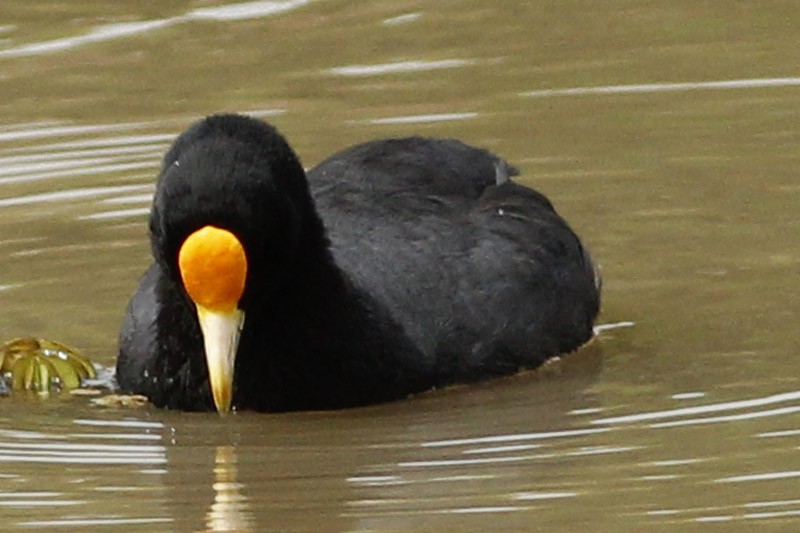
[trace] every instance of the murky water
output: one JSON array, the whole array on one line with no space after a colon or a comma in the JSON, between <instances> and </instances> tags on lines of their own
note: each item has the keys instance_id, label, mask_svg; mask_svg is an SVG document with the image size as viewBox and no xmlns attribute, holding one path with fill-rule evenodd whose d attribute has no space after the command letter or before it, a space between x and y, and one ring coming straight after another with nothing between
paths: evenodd
<instances>
[{"instance_id":1,"label":"murky water","mask_svg":"<svg viewBox=\"0 0 800 533\"><path fill-rule=\"evenodd\" d=\"M800 390L795 361L800 343L797 274L800 263L800 86L796 28L800 7L794 2L542 2L447 1L117 2L3 0L0 28L0 339L30 334L61 340L111 366L122 311L149 259L145 220L159 158L173 136L198 116L221 110L249 111L277 123L309 167L337 148L371 138L415 133L457 137L496 150L522 169L525 182L547 193L592 249L606 276L602 323L633 321L635 326L602 332L598 342L553 371L442 391L387 405L330 413L216 415L99 407L82 397L63 396L46 401L20 396L0 401L0 522L4 531L52 528L158 531L509 531L680 531L706 528L795 530L800 512Z\"/></svg>"}]
</instances>

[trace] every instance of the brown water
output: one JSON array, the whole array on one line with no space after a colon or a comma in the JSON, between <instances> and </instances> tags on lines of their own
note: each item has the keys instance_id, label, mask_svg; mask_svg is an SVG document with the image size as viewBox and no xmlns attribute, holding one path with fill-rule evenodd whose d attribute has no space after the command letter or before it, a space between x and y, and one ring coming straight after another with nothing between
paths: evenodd
<instances>
[{"instance_id":1,"label":"brown water","mask_svg":"<svg viewBox=\"0 0 800 533\"><path fill-rule=\"evenodd\" d=\"M93 406L86 398L64 396L44 401L18 395L0 402L0 526L3 531L38 529L173 531L574 531L797 530L800 513L800 384L797 377L800 244L800 66L796 28L800 7L796 2L608 1L604 2L386 1L375 2L301 1L232 3L215 1L121 2L3 0L0 16L0 338L34 335L61 340L111 366L122 311L149 259L145 217L160 156L173 136L199 116L221 110L253 112L277 123L309 166L340 147L371 138L415 133L457 137L496 150L522 169L524 181L546 193L591 247L606 277L602 323L634 322L635 326L603 331L598 342L553 372L440 391L402 402L342 412L227 416Z\"/></svg>"}]
</instances>

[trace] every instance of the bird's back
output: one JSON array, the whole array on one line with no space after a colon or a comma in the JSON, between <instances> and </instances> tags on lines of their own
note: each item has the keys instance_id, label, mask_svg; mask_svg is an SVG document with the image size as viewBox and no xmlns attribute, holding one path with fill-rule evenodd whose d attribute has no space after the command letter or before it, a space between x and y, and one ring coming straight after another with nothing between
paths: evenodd
<instances>
[{"instance_id":1,"label":"bird's back","mask_svg":"<svg viewBox=\"0 0 800 533\"><path fill-rule=\"evenodd\" d=\"M591 337L591 326L599 305L594 268L581 243L543 195L508 180L517 171L496 155L457 141L414 137L372 142L350 148L327 159L308 173L312 194L327 230L336 262L356 284L384 304L441 375L455 381L511 372L520 367L537 365L550 356L574 349Z\"/></svg>"}]
</instances>

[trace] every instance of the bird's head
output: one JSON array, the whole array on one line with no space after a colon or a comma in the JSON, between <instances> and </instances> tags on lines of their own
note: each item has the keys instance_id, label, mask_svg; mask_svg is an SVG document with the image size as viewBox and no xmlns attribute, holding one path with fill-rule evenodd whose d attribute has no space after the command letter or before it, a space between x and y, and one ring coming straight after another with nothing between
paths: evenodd
<instances>
[{"instance_id":1,"label":"bird's head","mask_svg":"<svg viewBox=\"0 0 800 533\"><path fill-rule=\"evenodd\" d=\"M194 305L201 331L210 386L217 410L223 413L231 409L235 386L234 375L240 336L248 307L255 301L264 301L291 276L296 256L310 225L318 223L302 166L284 138L272 127L258 120L238 115L215 115L200 121L179 136L165 157L157 185L150 221L151 243L155 259L174 283L179 284Z\"/></svg>"}]
</instances>

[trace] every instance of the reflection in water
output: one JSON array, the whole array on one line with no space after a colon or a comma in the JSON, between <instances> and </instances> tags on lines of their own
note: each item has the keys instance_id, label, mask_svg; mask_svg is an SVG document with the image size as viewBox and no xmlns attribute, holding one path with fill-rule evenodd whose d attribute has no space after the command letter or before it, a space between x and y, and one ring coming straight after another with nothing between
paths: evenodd
<instances>
[{"instance_id":1,"label":"reflection in water","mask_svg":"<svg viewBox=\"0 0 800 533\"><path fill-rule=\"evenodd\" d=\"M0 444L0 462L5 463L19 462L24 463L69 464L162 464L166 463L163 446L109 445L96 444L94 445L81 443L73 444L47 443L43 444L33 443L20 443L6 442Z\"/></svg>"},{"instance_id":2,"label":"reflection in water","mask_svg":"<svg viewBox=\"0 0 800 533\"><path fill-rule=\"evenodd\" d=\"M91 444L84 441L71 442L73 435L52 434L23 434L18 432L8 437L14 437L13 441L0 442L0 463L90 464L143 465L157 465L166 463L166 455L164 445L118 444ZM111 428L160 429L164 426L158 423L135 421L118 421L77 419L72 422L78 425ZM102 432L78 435L81 439L94 438L128 439L129 434L116 432L110 433ZM159 439L158 435L147 435ZM30 442L19 442L25 440Z\"/></svg>"},{"instance_id":3,"label":"reflection in water","mask_svg":"<svg viewBox=\"0 0 800 533\"><path fill-rule=\"evenodd\" d=\"M88 518L84 519L43 520L34 520L19 522L18 525L26 527L46 528L47 527L64 527L75 528L75 530L82 530L88 527L95 526L122 526L145 525L152 525L170 523L173 521L167 518L133 518L97 519Z\"/></svg>"},{"instance_id":4,"label":"reflection in water","mask_svg":"<svg viewBox=\"0 0 800 533\"><path fill-rule=\"evenodd\" d=\"M241 494L244 484L237 481L237 464L236 448L231 445L221 445L216 448L213 485L214 495L214 500L206 514L206 523L209 531L254 531L254 517L247 498Z\"/></svg>"},{"instance_id":5,"label":"reflection in water","mask_svg":"<svg viewBox=\"0 0 800 533\"><path fill-rule=\"evenodd\" d=\"M161 493L161 487L150 484L152 468L166 465L166 448L161 444L163 424L145 420L107 420L100 418L80 418L61 423L57 418L50 421L53 432L0 430L0 463L3 473L0 477L0 512L4 518L4 528L16 526L28 528L62 527L83 528L95 526L149 525L171 523L174 519L158 515L159 509L145 503ZM119 496L135 494L142 505L127 506L117 503L107 506L102 503L111 497L113 503ZM109 476L104 482L85 484L92 478L94 469L101 469ZM81 432L71 432L74 426L80 426ZM30 420L31 425L39 425L36 420ZM140 475L131 475L138 470ZM143 440L152 444L142 444Z\"/></svg>"},{"instance_id":6,"label":"reflection in water","mask_svg":"<svg viewBox=\"0 0 800 533\"><path fill-rule=\"evenodd\" d=\"M419 442L415 460L400 461L391 466L383 466L384 475L361 475L348 477L347 482L364 497L350 501L348 515L369 520L369 526L377 526L381 517L439 516L520 513L532 511L549 501L582 497L582 491L577 485L561 483L552 484L545 473L549 462L568 457L583 461L596 461L593 457L632 451L636 446L623 447L604 444L585 446L586 439L594 436L601 438L614 428L579 428L520 434L488 435L470 438ZM493 499L484 498L478 487L496 487ZM518 479L519 471L528 471L531 478L526 481ZM495 446L486 446L498 443L517 443Z\"/></svg>"}]
</instances>

